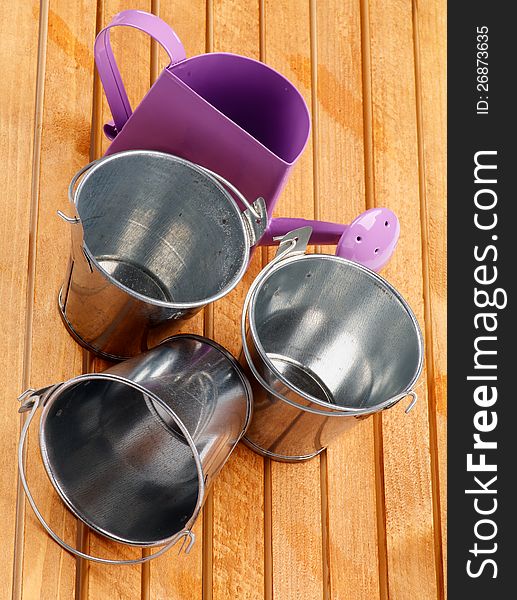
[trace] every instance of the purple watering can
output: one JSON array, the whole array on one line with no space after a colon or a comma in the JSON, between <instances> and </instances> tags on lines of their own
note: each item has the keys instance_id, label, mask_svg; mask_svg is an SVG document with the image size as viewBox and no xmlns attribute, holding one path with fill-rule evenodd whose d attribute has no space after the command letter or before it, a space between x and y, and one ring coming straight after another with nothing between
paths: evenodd
<instances>
[{"instance_id":1,"label":"purple watering can","mask_svg":"<svg viewBox=\"0 0 517 600\"><path fill-rule=\"evenodd\" d=\"M304 99L296 88L282 75L260 61L229 53L212 53L186 58L185 51L175 32L163 21L154 15L139 10L127 10L116 15L108 26L99 33L95 43L95 61L113 117L113 122L105 125L105 134L112 140L107 155L129 150L156 150L177 156L215 172L230 183L251 202L260 197L264 198L269 221L290 172L306 146L310 130L310 115ZM110 29L117 26L133 27L148 34L164 48L170 61L138 107L132 111L110 44ZM303 223L313 228L313 238L322 243L336 243L345 228L341 225L311 221ZM293 229L290 221L282 219L272 225L276 235L282 235Z\"/></svg>"},{"instance_id":2,"label":"purple watering can","mask_svg":"<svg viewBox=\"0 0 517 600\"><path fill-rule=\"evenodd\" d=\"M95 61L113 117L113 124L105 125L105 132L112 142L106 154L135 149L157 150L175 155L214 171L235 186L248 199L265 198L269 218L290 171L304 150L310 131L310 116L305 102L298 90L283 76L263 63L246 57L228 53L209 53L186 59L185 51L175 32L161 19L151 14L136 10L127 10L116 15L108 26L100 32L95 42ZM164 48L171 61L133 113L110 44L110 29L117 26L133 27L148 34Z\"/></svg>"}]
</instances>

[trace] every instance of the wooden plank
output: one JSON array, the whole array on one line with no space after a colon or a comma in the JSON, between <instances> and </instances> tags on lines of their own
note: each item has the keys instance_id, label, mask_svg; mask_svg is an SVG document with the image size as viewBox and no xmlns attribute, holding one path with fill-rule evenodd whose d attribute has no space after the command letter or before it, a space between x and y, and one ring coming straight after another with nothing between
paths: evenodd
<instances>
[{"instance_id":1,"label":"wooden plank","mask_svg":"<svg viewBox=\"0 0 517 600\"><path fill-rule=\"evenodd\" d=\"M121 27L112 30L110 37L112 46L132 108L136 107L149 88L151 68L151 44L148 36L131 28ZM132 600L140 599L143 585L142 578L143 567L138 565L122 567L91 563L88 567L86 588L88 597L94 600L101 598ZM142 556L142 550L111 542L105 538L90 531L89 538L89 549L92 554L117 559L135 559ZM151 0L139 0L135 2L127 0L100 0L98 8L99 12L97 19L99 29L107 25L118 12L129 9L138 9L151 12ZM104 153L110 142L102 135L102 125L111 119L111 114L103 91L101 110L94 110L94 115L99 115L101 122L94 121L92 129L94 133L93 148L101 148ZM104 361L96 359L92 362L94 371L104 370L110 365Z\"/></svg>"},{"instance_id":2,"label":"wooden plank","mask_svg":"<svg viewBox=\"0 0 517 600\"><path fill-rule=\"evenodd\" d=\"M95 17L95 2L83 1L71 4L60 0L53 0L48 7L48 32L44 86L44 99L39 167L37 214L37 236L35 250L34 310L31 333L30 380L32 387L37 387L67 379L81 372L81 351L63 327L57 308L57 292L64 279L70 248L69 229L56 216L56 209L67 210L66 188L73 173L88 160L93 70L91 47L93 42ZM74 594L75 560L61 549L43 532L27 504L25 511L25 531L23 551L23 586L21 591L23 598L71 598ZM42 511L56 531L71 543L75 542L76 521L54 492L42 467L36 438L33 434L28 451L28 477Z\"/></svg>"},{"instance_id":3,"label":"wooden plank","mask_svg":"<svg viewBox=\"0 0 517 600\"><path fill-rule=\"evenodd\" d=\"M428 365L430 380L430 418L432 427L433 454L433 475L439 493L435 490L435 522L439 520L439 538L437 542L437 553L442 552L443 574L440 582L442 594L446 597L447 533L447 464L447 321L446 317L447 301L446 275L447 271L447 229L446 179L447 167L446 142L446 53L447 39L446 4L443 0L414 2L415 22L416 58L420 61L417 73L421 106L421 191L424 209L424 244L427 269L425 274L426 308L426 323L428 343Z\"/></svg>"},{"instance_id":4,"label":"wooden plank","mask_svg":"<svg viewBox=\"0 0 517 600\"><path fill-rule=\"evenodd\" d=\"M178 555L178 549L174 548L166 555L157 559L150 566L149 597L153 600L195 600L202 599L203 519L200 515L193 530L196 537L196 542L189 554ZM183 43L188 57L205 52L205 31L206 9L204 0L192 0L187 3L177 0L159 4L159 15L174 29ZM203 334L203 312L184 324L183 331L192 333ZM160 67L166 64L163 50L160 54Z\"/></svg>"},{"instance_id":5,"label":"wooden plank","mask_svg":"<svg viewBox=\"0 0 517 600\"><path fill-rule=\"evenodd\" d=\"M210 0L208 4L212 14L213 38L213 46L210 50L216 52L232 52L260 60L260 0Z\"/></svg>"},{"instance_id":6,"label":"wooden plank","mask_svg":"<svg viewBox=\"0 0 517 600\"><path fill-rule=\"evenodd\" d=\"M316 191L319 217L325 220L349 222L366 208L365 185L362 63L359 59L362 49L360 4L352 1L329 0L324 6L317 5L317 83L318 116L314 126L318 141L318 177ZM336 600L353 599L372 600L379 597L379 583L376 514L376 487L373 418L360 423L331 444L326 453L327 486L330 586L329 597Z\"/></svg>"},{"instance_id":7,"label":"wooden plank","mask_svg":"<svg viewBox=\"0 0 517 600\"><path fill-rule=\"evenodd\" d=\"M231 598L259 599L264 597L264 461L241 444L236 450L214 484L212 512L212 564L207 564L205 570L205 600L224 600ZM258 0L215 0L209 3L208 41L210 50L232 52L260 59L260 16ZM261 268L261 254L259 250L255 255L243 280L233 292L214 306L213 332L216 340L236 355L241 351L239 326L242 303L248 286Z\"/></svg>"},{"instance_id":8,"label":"wooden plank","mask_svg":"<svg viewBox=\"0 0 517 600\"><path fill-rule=\"evenodd\" d=\"M287 464L271 461L271 498L272 516L271 521L272 543L272 589L274 598L315 599L323 596L323 564L322 519L320 485L320 460L316 459L306 463L296 464ZM265 62L286 76L301 92L311 111L311 19L309 3L301 0L280 2L267 0L265 4ZM276 212L280 215L313 218L315 212L313 154L313 141L312 136L302 156L293 172L279 202Z\"/></svg>"},{"instance_id":9,"label":"wooden plank","mask_svg":"<svg viewBox=\"0 0 517 600\"><path fill-rule=\"evenodd\" d=\"M369 5L372 97L375 191L377 205L391 207L400 217L403 224L398 248L384 274L402 293L413 309L420 323L424 326L424 310L422 280L422 248L419 191L419 179L412 18L411 0L401 0L388 5L380 0L371 0ZM384 472L387 557L389 597L394 600L410 598L433 599L438 596L434 547L434 531L426 376L424 372L418 387L419 403L410 415L404 415L405 401L385 412L382 418L382 451Z\"/></svg>"},{"instance_id":10,"label":"wooden plank","mask_svg":"<svg viewBox=\"0 0 517 600\"><path fill-rule=\"evenodd\" d=\"M0 7L0 38L2 42L0 53L0 64L4 75L0 93L0 103L3 108L0 117L2 135L0 141L0 157L3 167L0 176L0 270L2 281L0 288L0 306L4 323L0 332L0 345L3 355L0 369L3 385L0 407L0 418L3 428L0 438L0 454L5 458L0 481L0 511L5 520L0 551L0 598L9 598L13 587L13 573L15 552L19 552L21 544L15 545L15 527L17 523L17 446L20 422L15 399L27 384L25 366L26 313L32 300L26 301L29 282L28 264L32 256L29 248L31 224L31 184L34 137L36 82L38 58L38 34L39 2L28 2L15 6L3 3ZM18 571L14 587L19 589L21 575ZM21 527L17 535L21 543L23 532ZM35 142L39 153L39 138ZM23 513L19 522L23 527Z\"/></svg>"}]
</instances>

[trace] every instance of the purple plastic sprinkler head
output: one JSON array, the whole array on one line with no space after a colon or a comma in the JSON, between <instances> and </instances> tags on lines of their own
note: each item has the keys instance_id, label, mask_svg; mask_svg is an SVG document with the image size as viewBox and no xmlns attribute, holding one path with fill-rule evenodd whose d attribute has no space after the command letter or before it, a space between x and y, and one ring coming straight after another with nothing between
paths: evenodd
<instances>
[{"instance_id":1,"label":"purple plastic sprinkler head","mask_svg":"<svg viewBox=\"0 0 517 600\"><path fill-rule=\"evenodd\" d=\"M375 271L379 271L388 262L398 242L400 231L400 225L397 216L390 210L386 208L374 208L364 212L354 219L350 225L345 225L334 223L293 218L276 218L272 219L265 234L260 241L259 245L276 245L278 239L285 235L290 231L301 227L310 226L313 230L310 240L310 244L337 244L336 255L359 263Z\"/></svg>"},{"instance_id":2,"label":"purple plastic sprinkler head","mask_svg":"<svg viewBox=\"0 0 517 600\"><path fill-rule=\"evenodd\" d=\"M390 210L386 208L374 208L364 212L354 219L350 225L346 228L337 245L336 255L362 264L374 271L380 271L390 258L398 242L400 231L400 224L396 215Z\"/></svg>"}]
</instances>

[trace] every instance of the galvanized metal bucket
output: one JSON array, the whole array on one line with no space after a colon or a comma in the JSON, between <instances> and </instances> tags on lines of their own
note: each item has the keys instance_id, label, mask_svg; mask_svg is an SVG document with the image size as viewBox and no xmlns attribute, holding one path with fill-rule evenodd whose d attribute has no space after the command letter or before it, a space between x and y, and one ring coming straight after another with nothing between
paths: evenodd
<instances>
[{"instance_id":1,"label":"galvanized metal bucket","mask_svg":"<svg viewBox=\"0 0 517 600\"><path fill-rule=\"evenodd\" d=\"M128 358L148 349L148 335L159 327L165 330L162 338L175 332L182 320L190 318L206 305L224 296L238 284L247 268L251 249L267 227L266 207L261 197L251 205L233 186L216 174L178 157L158 152L137 150L120 153L95 161L77 173L70 184L69 197L75 213L72 217L61 216L72 225L72 254L66 279L59 295L59 306L65 325L77 341L96 354L115 360ZM247 207L242 213L237 200Z\"/></svg>"},{"instance_id":2,"label":"galvanized metal bucket","mask_svg":"<svg viewBox=\"0 0 517 600\"><path fill-rule=\"evenodd\" d=\"M130 564L144 562L161 555L182 538L190 538L187 552L194 540L192 527L201 509L208 489L247 428L251 416L252 398L250 386L237 361L222 347L208 339L192 335L179 335L169 339L150 351L112 367L103 373L82 375L38 391L29 390L20 397L23 403L20 411L31 411L21 433L18 458L22 484L36 516L53 539L74 555L97 562L113 564ZM24 447L31 422L40 405L42 409L39 425L39 442L44 465L51 482L68 508L94 531L114 541L141 547L163 546L153 554L134 560L117 560L89 555L69 545L52 530L38 509L26 479Z\"/></svg>"},{"instance_id":3,"label":"galvanized metal bucket","mask_svg":"<svg viewBox=\"0 0 517 600\"><path fill-rule=\"evenodd\" d=\"M246 298L242 318L243 351L254 394L254 417L244 441L257 452L278 460L297 461L309 459L320 453L332 439L361 419L392 406L408 395L413 398L408 410L415 404L416 396L413 387L421 372L423 361L423 340L416 318L407 303L387 281L360 264L335 256L320 254L304 254L311 230L304 227L283 237L276 257L259 275L252 285Z\"/></svg>"}]
</instances>

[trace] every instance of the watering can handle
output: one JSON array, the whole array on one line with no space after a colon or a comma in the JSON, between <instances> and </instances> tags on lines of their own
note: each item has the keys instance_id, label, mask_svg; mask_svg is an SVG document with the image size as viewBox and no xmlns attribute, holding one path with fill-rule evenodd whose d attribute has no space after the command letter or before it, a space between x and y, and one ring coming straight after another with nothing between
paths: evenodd
<instances>
[{"instance_id":1,"label":"watering can handle","mask_svg":"<svg viewBox=\"0 0 517 600\"><path fill-rule=\"evenodd\" d=\"M176 34L167 23L155 15L139 10L125 10L114 16L110 24L105 27L97 36L94 46L94 55L97 68L113 118L113 124L105 124L104 131L111 140L119 133L133 112L110 44L110 29L117 26L126 26L134 28L148 34L163 47L170 59L169 66L186 58L184 47Z\"/></svg>"},{"instance_id":2,"label":"watering can handle","mask_svg":"<svg viewBox=\"0 0 517 600\"><path fill-rule=\"evenodd\" d=\"M183 530L169 542L157 551L137 559L118 560L105 558L91 555L78 550L64 541L52 528L47 522L38 508L30 490L26 474L26 457L25 447L29 429L36 412L40 405L41 399L47 397L49 393L60 384L36 391L32 389L27 390L18 398L22 403L20 412L30 411L21 431L18 449L18 463L20 480L30 505L40 523L52 539L64 549L77 557L104 564L119 565L128 565L145 563L162 555L166 552L182 538L184 539L180 548L180 553L184 548L186 543L185 553L188 554L195 541L195 534L190 530Z\"/></svg>"}]
</instances>

